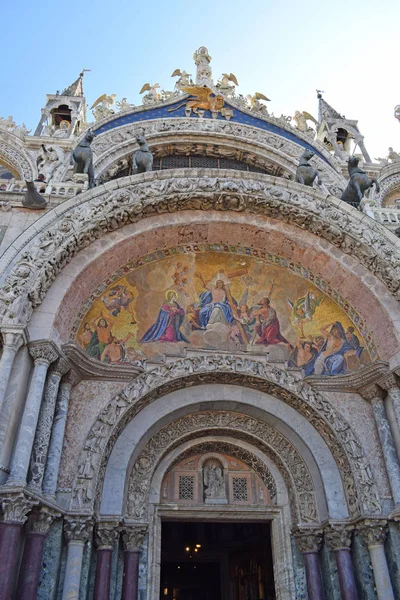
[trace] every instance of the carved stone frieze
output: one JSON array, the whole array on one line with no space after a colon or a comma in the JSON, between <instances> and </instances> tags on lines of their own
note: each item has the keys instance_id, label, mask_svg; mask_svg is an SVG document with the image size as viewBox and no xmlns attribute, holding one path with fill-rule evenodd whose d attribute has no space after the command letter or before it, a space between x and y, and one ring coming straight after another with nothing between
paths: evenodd
<instances>
[{"instance_id":1,"label":"carved stone frieze","mask_svg":"<svg viewBox=\"0 0 400 600\"><path fill-rule=\"evenodd\" d=\"M162 457L185 441L199 435L231 432L240 439L243 432L246 439L257 445L265 452L277 458L286 472L289 476L291 489L298 512L296 516L301 522L318 522L318 516L312 479L305 462L294 446L280 433L264 422L243 414L226 411L211 411L187 415L170 423L157 431L141 451L133 466L128 485L127 504L126 511L127 517L137 520L147 520L150 486L153 474Z\"/></svg>"},{"instance_id":2,"label":"carved stone frieze","mask_svg":"<svg viewBox=\"0 0 400 600\"><path fill-rule=\"evenodd\" d=\"M294 537L300 552L305 553L315 553L319 552L322 543L323 537L323 529L302 529L294 532Z\"/></svg>"},{"instance_id":3,"label":"carved stone frieze","mask_svg":"<svg viewBox=\"0 0 400 600\"><path fill-rule=\"evenodd\" d=\"M38 504L38 501L34 501L28 498L22 493L14 493L16 494L9 493L1 499L1 506L3 514L3 519L5 522L18 523L23 524L27 519L29 513L36 504Z\"/></svg>"},{"instance_id":4,"label":"carved stone frieze","mask_svg":"<svg viewBox=\"0 0 400 600\"><path fill-rule=\"evenodd\" d=\"M276 179L262 174L208 170L208 174L192 169L188 178L183 170L159 171L138 175L118 181L119 189L114 181L80 195L73 205L53 217L52 221L44 219L46 223L41 230L33 229L31 239L27 229L27 241L16 257L10 256L10 267L3 275L3 285L0 291L0 318L5 323L25 323L29 320L33 307L40 305L48 289L56 276L78 251L109 232L144 218L163 213L191 210L244 211L265 217L270 217L309 231L327 240L346 254L350 254L383 281L392 294L400 296L400 254L393 242L390 232L378 223L368 223L356 212L334 198L327 197L313 189L283 180L278 185Z\"/></svg>"},{"instance_id":5,"label":"carved stone frieze","mask_svg":"<svg viewBox=\"0 0 400 600\"><path fill-rule=\"evenodd\" d=\"M91 518L87 517L80 517L78 516L76 517L67 518L64 522L64 534L68 542L72 541L76 541L85 542L89 539L92 534L93 528L93 522Z\"/></svg>"},{"instance_id":6,"label":"carved stone frieze","mask_svg":"<svg viewBox=\"0 0 400 600\"><path fill-rule=\"evenodd\" d=\"M324 538L329 547L335 550L340 550L346 548L350 548L351 544L352 534L354 528L344 525L331 525L329 528L325 529Z\"/></svg>"},{"instance_id":7,"label":"carved stone frieze","mask_svg":"<svg viewBox=\"0 0 400 600\"><path fill-rule=\"evenodd\" d=\"M96 545L98 549L109 549L113 548L115 543L119 537L120 531L118 522L103 522L96 525L95 535Z\"/></svg>"},{"instance_id":8,"label":"carved stone frieze","mask_svg":"<svg viewBox=\"0 0 400 600\"><path fill-rule=\"evenodd\" d=\"M131 552L135 552L139 551L147 534L148 525L126 525L123 527L122 536L124 551Z\"/></svg>"},{"instance_id":9,"label":"carved stone frieze","mask_svg":"<svg viewBox=\"0 0 400 600\"><path fill-rule=\"evenodd\" d=\"M361 524L357 526L357 529L369 547L377 545L383 545L385 541L387 533L387 520L374 521L376 520L364 520Z\"/></svg>"},{"instance_id":10,"label":"carved stone frieze","mask_svg":"<svg viewBox=\"0 0 400 600\"><path fill-rule=\"evenodd\" d=\"M29 344L29 352L34 360L35 364L40 362L49 365L56 360L59 356L59 352L56 346L52 342L41 340L42 341L33 342Z\"/></svg>"},{"instance_id":11,"label":"carved stone frieze","mask_svg":"<svg viewBox=\"0 0 400 600\"><path fill-rule=\"evenodd\" d=\"M372 472L359 441L344 418L322 394L313 390L309 384L299 379L298 375L269 363L236 356L215 354L186 358L158 366L139 376L107 404L90 430L79 459L79 475L73 487L73 507L91 507L94 501L96 486L101 486L108 457L119 434L131 419L156 398L187 386L216 382L249 387L276 396L305 416L321 435L330 449L340 469L349 508L351 515L381 513L379 497ZM309 502L306 496L303 501Z\"/></svg>"},{"instance_id":12,"label":"carved stone frieze","mask_svg":"<svg viewBox=\"0 0 400 600\"><path fill-rule=\"evenodd\" d=\"M19 173L22 178L28 181L32 181L36 176L36 169L26 154L26 152L21 143L19 142L17 136L6 134L3 131L1 137L6 139L0 141L0 156L3 156L8 163L14 166L15 170Z\"/></svg>"}]
</instances>

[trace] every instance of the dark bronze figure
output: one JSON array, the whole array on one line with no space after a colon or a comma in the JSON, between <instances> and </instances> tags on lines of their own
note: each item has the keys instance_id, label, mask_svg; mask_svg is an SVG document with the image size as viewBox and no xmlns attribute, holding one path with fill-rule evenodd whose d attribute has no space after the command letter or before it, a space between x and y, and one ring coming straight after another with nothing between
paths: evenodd
<instances>
[{"instance_id":1,"label":"dark bronze figure","mask_svg":"<svg viewBox=\"0 0 400 600\"><path fill-rule=\"evenodd\" d=\"M142 135L136 138L139 146L139 149L134 152L133 159L133 174L152 171L153 161L153 156L146 141L145 137Z\"/></svg>"},{"instance_id":2,"label":"dark bronze figure","mask_svg":"<svg viewBox=\"0 0 400 600\"><path fill-rule=\"evenodd\" d=\"M296 181L301 184L312 187L315 179L318 177L318 183L321 183L321 179L317 170L310 164L309 160L314 156L314 152L306 148L299 160L299 164L296 170Z\"/></svg>"},{"instance_id":3,"label":"dark bronze figure","mask_svg":"<svg viewBox=\"0 0 400 600\"><path fill-rule=\"evenodd\" d=\"M375 184L376 188L376 193L380 191L378 183L375 178L370 178L363 170L358 167L359 158L353 156L348 159L348 168L350 179L341 197L342 200L353 205L359 205L363 198L365 192Z\"/></svg>"},{"instance_id":4,"label":"dark bronze figure","mask_svg":"<svg viewBox=\"0 0 400 600\"><path fill-rule=\"evenodd\" d=\"M93 153L90 146L95 136L94 132L89 129L84 138L72 152L71 163L74 164L74 174L77 173L88 174L89 188L95 187L95 183L93 161Z\"/></svg>"},{"instance_id":5,"label":"dark bronze figure","mask_svg":"<svg viewBox=\"0 0 400 600\"><path fill-rule=\"evenodd\" d=\"M22 201L22 205L26 208L33 209L37 210L46 208L48 203L37 191L34 182L30 182L26 181L27 190L24 197Z\"/></svg>"}]
</instances>

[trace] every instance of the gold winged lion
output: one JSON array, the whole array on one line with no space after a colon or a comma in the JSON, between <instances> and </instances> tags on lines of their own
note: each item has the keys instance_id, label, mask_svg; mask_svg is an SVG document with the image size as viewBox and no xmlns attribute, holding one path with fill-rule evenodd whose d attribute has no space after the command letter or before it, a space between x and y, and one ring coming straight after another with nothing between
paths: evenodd
<instances>
[{"instance_id":1,"label":"gold winged lion","mask_svg":"<svg viewBox=\"0 0 400 600\"><path fill-rule=\"evenodd\" d=\"M182 91L196 97L187 100L178 106L169 110L168 112L172 112L178 110L185 105L186 114L188 117L193 109L194 114L198 114L198 110L208 110L214 113L220 112L224 105L224 98L220 95L211 96L213 93L211 89L207 87L197 86L188 86L182 88Z\"/></svg>"}]
</instances>

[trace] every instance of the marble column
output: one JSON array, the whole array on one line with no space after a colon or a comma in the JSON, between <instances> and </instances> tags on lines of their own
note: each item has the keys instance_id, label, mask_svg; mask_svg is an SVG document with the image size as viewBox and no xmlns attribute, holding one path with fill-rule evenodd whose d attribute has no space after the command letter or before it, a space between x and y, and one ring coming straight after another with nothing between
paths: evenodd
<instances>
[{"instance_id":1,"label":"marble column","mask_svg":"<svg viewBox=\"0 0 400 600\"><path fill-rule=\"evenodd\" d=\"M134 525L124 527L122 536L124 551L124 562L123 579L121 600L137 600L138 596L138 589L140 548L147 533L148 525Z\"/></svg>"},{"instance_id":2,"label":"marble column","mask_svg":"<svg viewBox=\"0 0 400 600\"><path fill-rule=\"evenodd\" d=\"M390 425L394 442L396 448L398 460L400 461L400 380L393 372L382 380L379 381L379 386L386 390L387 394L384 402L387 415Z\"/></svg>"},{"instance_id":3,"label":"marble column","mask_svg":"<svg viewBox=\"0 0 400 600\"><path fill-rule=\"evenodd\" d=\"M342 600L358 600L358 593L355 578L355 574L352 560L350 552L351 542L352 530L344 526L330 526L325 532L325 540L328 545L334 552L337 566L339 582Z\"/></svg>"},{"instance_id":4,"label":"marble column","mask_svg":"<svg viewBox=\"0 0 400 600\"><path fill-rule=\"evenodd\" d=\"M94 597L97 600L109 600L110 594L110 587L111 567L113 551L115 543L118 539L119 535L119 522L108 522L106 523L99 523L96 529L97 560L94 590Z\"/></svg>"},{"instance_id":5,"label":"marble column","mask_svg":"<svg viewBox=\"0 0 400 600\"><path fill-rule=\"evenodd\" d=\"M43 492L47 495L54 497L56 492L57 483L63 443L66 424L70 397L72 388L79 380L74 371L69 371L69 373L62 379L57 398L52 429L43 481Z\"/></svg>"},{"instance_id":6,"label":"marble column","mask_svg":"<svg viewBox=\"0 0 400 600\"><path fill-rule=\"evenodd\" d=\"M395 505L400 504L400 467L392 435L391 428L387 417L383 400L385 393L378 385L373 385L362 391L362 395L371 402L372 407L385 463L393 498Z\"/></svg>"},{"instance_id":7,"label":"marble column","mask_svg":"<svg viewBox=\"0 0 400 600\"><path fill-rule=\"evenodd\" d=\"M320 568L319 557L319 551L321 546L323 531L318 529L312 529L308 530L300 530L295 533L296 542L303 556L305 568L308 594L308 600L324 600L323 582Z\"/></svg>"},{"instance_id":8,"label":"marble column","mask_svg":"<svg viewBox=\"0 0 400 600\"><path fill-rule=\"evenodd\" d=\"M41 491L51 434L56 402L59 386L62 376L68 372L71 367L69 361L62 357L52 364L47 375L47 379L40 411L32 453L30 469L31 475L29 485Z\"/></svg>"},{"instance_id":9,"label":"marble column","mask_svg":"<svg viewBox=\"0 0 400 600\"><path fill-rule=\"evenodd\" d=\"M65 522L64 528L65 536L68 542L67 558L63 588L62 600L79 600L80 583L84 548L86 542L92 534L92 523L90 519L81 518L77 518Z\"/></svg>"},{"instance_id":10,"label":"marble column","mask_svg":"<svg viewBox=\"0 0 400 600\"><path fill-rule=\"evenodd\" d=\"M364 538L368 546L372 565L375 582L376 592L379 600L394 600L394 595L386 558L384 544L387 532L387 522L383 520L379 521L367 520L358 528L360 533Z\"/></svg>"},{"instance_id":11,"label":"marble column","mask_svg":"<svg viewBox=\"0 0 400 600\"><path fill-rule=\"evenodd\" d=\"M4 520L0 525L0 600L10 600L14 586L17 564L19 543L22 527L28 517L28 514L34 505L34 503L25 497L24 493L10 494L2 498L1 505L4 516Z\"/></svg>"},{"instance_id":12,"label":"marble column","mask_svg":"<svg viewBox=\"0 0 400 600\"><path fill-rule=\"evenodd\" d=\"M6 393L15 357L18 351L23 344L27 342L27 338L25 333L23 330L10 328L1 328L1 331L3 339L3 352L0 361L0 412L1 410Z\"/></svg>"},{"instance_id":13,"label":"marble column","mask_svg":"<svg viewBox=\"0 0 400 600\"><path fill-rule=\"evenodd\" d=\"M27 477L33 445L47 372L49 365L56 360L58 356L58 352L55 345L51 342L45 341L41 341L30 344L29 351L34 361L34 367L16 443L15 449L11 464L11 473L6 485L25 485Z\"/></svg>"},{"instance_id":14,"label":"marble column","mask_svg":"<svg viewBox=\"0 0 400 600\"><path fill-rule=\"evenodd\" d=\"M26 534L23 554L20 569L15 600L35 600L36 598L42 564L42 558L45 539L48 532L53 521L59 514L46 507L41 507L43 508L32 511L28 521L28 529Z\"/></svg>"}]
</instances>

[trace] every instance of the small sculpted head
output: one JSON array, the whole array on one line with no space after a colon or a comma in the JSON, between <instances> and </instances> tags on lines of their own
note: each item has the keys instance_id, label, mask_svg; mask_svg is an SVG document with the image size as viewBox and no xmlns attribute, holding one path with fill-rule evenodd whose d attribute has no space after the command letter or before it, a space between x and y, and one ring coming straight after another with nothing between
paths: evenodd
<instances>
[{"instance_id":1,"label":"small sculpted head","mask_svg":"<svg viewBox=\"0 0 400 600\"><path fill-rule=\"evenodd\" d=\"M307 161L311 159L314 155L315 153L311 150L307 148L308 149L305 149L303 153L301 158L306 160Z\"/></svg>"},{"instance_id":2,"label":"small sculpted head","mask_svg":"<svg viewBox=\"0 0 400 600\"><path fill-rule=\"evenodd\" d=\"M348 168L355 168L357 167L359 162L359 158L355 156L351 156L348 161Z\"/></svg>"},{"instance_id":3,"label":"small sculpted head","mask_svg":"<svg viewBox=\"0 0 400 600\"><path fill-rule=\"evenodd\" d=\"M90 142L94 141L93 140L96 136L94 132L90 129L89 129L85 137L86 141Z\"/></svg>"}]
</instances>

